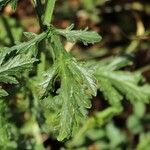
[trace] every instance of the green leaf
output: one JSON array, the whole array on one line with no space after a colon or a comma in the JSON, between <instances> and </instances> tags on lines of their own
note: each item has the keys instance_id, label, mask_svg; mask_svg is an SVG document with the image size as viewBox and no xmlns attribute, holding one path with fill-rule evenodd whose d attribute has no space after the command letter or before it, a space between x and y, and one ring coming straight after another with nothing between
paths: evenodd
<instances>
[{"instance_id":1,"label":"green leaf","mask_svg":"<svg viewBox=\"0 0 150 150\"><path fill-rule=\"evenodd\" d=\"M78 79L80 82L80 78L85 81L89 90L93 96L96 96L97 87L95 82L92 81L94 81L93 78L94 78L89 72L87 68L83 68L85 67L79 65L75 59L73 60L74 59L70 60L69 64L68 66L71 71L73 75L75 75Z\"/></svg>"},{"instance_id":2,"label":"green leaf","mask_svg":"<svg viewBox=\"0 0 150 150\"><path fill-rule=\"evenodd\" d=\"M149 150L150 144L150 132L143 134L140 135L140 140L136 148L136 150Z\"/></svg>"},{"instance_id":3,"label":"green leaf","mask_svg":"<svg viewBox=\"0 0 150 150\"><path fill-rule=\"evenodd\" d=\"M90 99L92 95L96 95L96 90L97 90L96 86L95 81L92 75L89 74L87 69L81 66L79 66L75 60L71 59L68 60L64 59L58 64L58 71L57 75L61 80L61 85L59 89L57 91L57 95L53 97L49 103L55 103L51 106L53 107L52 109L56 111L57 114L56 119L57 125L57 129L59 133L58 138L58 140L62 140L68 138L72 135L74 131L80 124L86 115L86 108L90 108L91 107L91 103L89 99ZM52 87L52 77L54 77L55 72L51 71L52 72L47 71L51 74L47 75L47 76L43 82L41 89L45 88L46 89L42 90L44 94Z\"/></svg>"},{"instance_id":4,"label":"green leaf","mask_svg":"<svg viewBox=\"0 0 150 150\"><path fill-rule=\"evenodd\" d=\"M150 98L150 85L144 86L139 85L140 81L144 80L139 72L133 73L135 72L122 71L118 71L119 67L120 69L120 64L125 64L120 62L121 61L114 60L113 62L104 64L101 67L100 65L94 66L95 73L94 73L98 81L99 88L102 92L104 95L106 99L108 99L111 105L119 105L121 100L123 99L123 95L124 96L133 103L136 101L141 101L146 103L149 102ZM118 61L118 65L117 63Z\"/></svg>"},{"instance_id":5,"label":"green leaf","mask_svg":"<svg viewBox=\"0 0 150 150\"><path fill-rule=\"evenodd\" d=\"M12 0L11 3L12 8L15 10L16 10L17 6L18 0Z\"/></svg>"},{"instance_id":6,"label":"green leaf","mask_svg":"<svg viewBox=\"0 0 150 150\"><path fill-rule=\"evenodd\" d=\"M6 83L6 84L10 83L11 84L18 84L18 82L15 78L15 77L10 76L6 75L0 75L0 82Z\"/></svg>"},{"instance_id":7,"label":"green leaf","mask_svg":"<svg viewBox=\"0 0 150 150\"><path fill-rule=\"evenodd\" d=\"M26 69L30 69L33 63L34 61L35 63L35 59L34 58L30 58L30 57L23 55L25 56L18 55L17 56L11 59L5 63L0 66L0 75L17 75L24 71Z\"/></svg>"},{"instance_id":8,"label":"green leaf","mask_svg":"<svg viewBox=\"0 0 150 150\"><path fill-rule=\"evenodd\" d=\"M75 42L80 41L84 43L84 45L91 44L95 44L93 43L99 42L101 41L101 37L97 32L91 31L87 31L87 28L83 30L72 30L72 26L64 30L60 29L57 30L58 33L63 36L67 38L67 40L74 43Z\"/></svg>"},{"instance_id":9,"label":"green leaf","mask_svg":"<svg viewBox=\"0 0 150 150\"><path fill-rule=\"evenodd\" d=\"M110 149L117 149L118 146L125 143L126 139L127 140L124 132L120 132L122 131L120 130L115 126L113 122L109 123L106 127L106 135L108 138L110 142Z\"/></svg>"},{"instance_id":10,"label":"green leaf","mask_svg":"<svg viewBox=\"0 0 150 150\"><path fill-rule=\"evenodd\" d=\"M34 39L37 35L37 34L30 32L23 32L23 34L25 37L26 38L29 40L30 40Z\"/></svg>"},{"instance_id":11,"label":"green leaf","mask_svg":"<svg viewBox=\"0 0 150 150\"><path fill-rule=\"evenodd\" d=\"M44 73L42 77L44 78L40 79L43 81L38 85L40 86L39 93L40 97L47 96L48 96L48 92L51 90L52 90L53 81L58 72L57 71L57 66L55 65L53 65L49 70Z\"/></svg>"},{"instance_id":12,"label":"green leaf","mask_svg":"<svg viewBox=\"0 0 150 150\"><path fill-rule=\"evenodd\" d=\"M0 9L4 6L8 4L9 2L14 10L15 10L17 5L18 0L0 0Z\"/></svg>"},{"instance_id":13,"label":"green leaf","mask_svg":"<svg viewBox=\"0 0 150 150\"><path fill-rule=\"evenodd\" d=\"M30 58L29 56L22 55L18 55L13 58L10 58L9 60L5 62L1 62L0 69L0 83L4 83L17 84L18 82L15 77L21 75L21 73L25 71L26 70L31 68L33 63L36 61L34 58ZM1 92L0 97L5 96L7 96L7 93L3 90L1 88L0 92L0 94ZM3 58L3 52L1 57L1 53L0 52L0 57Z\"/></svg>"},{"instance_id":14,"label":"green leaf","mask_svg":"<svg viewBox=\"0 0 150 150\"><path fill-rule=\"evenodd\" d=\"M134 102L133 109L134 115L140 118L143 118L145 115L146 109L146 105L144 103L140 102L136 102L135 104Z\"/></svg>"},{"instance_id":15,"label":"green leaf","mask_svg":"<svg viewBox=\"0 0 150 150\"><path fill-rule=\"evenodd\" d=\"M2 52L3 54L4 55L0 54L3 56L0 56L1 57L3 57L3 58L7 55L14 51L18 52L16 53L21 53L25 54L25 53L36 56L38 50L38 46L37 48L39 42L45 38L47 37L47 33L45 32L44 32L40 34L35 36L30 36L30 40L26 42L23 42L9 48L6 47L1 50L1 54ZM29 39L29 36L28 37Z\"/></svg>"},{"instance_id":16,"label":"green leaf","mask_svg":"<svg viewBox=\"0 0 150 150\"><path fill-rule=\"evenodd\" d=\"M4 6L9 2L12 0L0 0L0 9Z\"/></svg>"},{"instance_id":17,"label":"green leaf","mask_svg":"<svg viewBox=\"0 0 150 150\"><path fill-rule=\"evenodd\" d=\"M5 114L6 106L4 102L2 101L4 100L0 100L0 111L1 109L0 114L0 148L1 146L4 147L10 142L9 140L9 136L7 131L8 121L7 123L4 115ZM1 94L1 89L0 92Z\"/></svg>"},{"instance_id":18,"label":"green leaf","mask_svg":"<svg viewBox=\"0 0 150 150\"><path fill-rule=\"evenodd\" d=\"M87 65L89 67L93 68L93 70L98 70L96 69L101 70L99 69L103 70L104 69L109 71L118 70L122 68L133 64L132 60L130 58L123 56L125 57L121 56L123 57L109 57L105 59L103 59L100 61L95 61L91 63L92 62L88 62Z\"/></svg>"},{"instance_id":19,"label":"green leaf","mask_svg":"<svg viewBox=\"0 0 150 150\"><path fill-rule=\"evenodd\" d=\"M9 95L8 94L5 90L1 89L0 90L0 97L4 97Z\"/></svg>"},{"instance_id":20,"label":"green leaf","mask_svg":"<svg viewBox=\"0 0 150 150\"><path fill-rule=\"evenodd\" d=\"M138 134L143 131L143 128L142 123L139 117L135 115L130 115L127 120L127 126L130 131L135 134Z\"/></svg>"},{"instance_id":21,"label":"green leaf","mask_svg":"<svg viewBox=\"0 0 150 150\"><path fill-rule=\"evenodd\" d=\"M106 78L100 77L99 84L100 91L102 91L102 93L103 93L106 100L108 100L111 105L120 105L120 101L124 98L123 97L120 93L119 94L113 86L112 86L110 81Z\"/></svg>"},{"instance_id":22,"label":"green leaf","mask_svg":"<svg viewBox=\"0 0 150 150\"><path fill-rule=\"evenodd\" d=\"M62 81L61 82L61 87L58 92L59 95L58 96L59 99L62 99L62 106L60 114L61 114L60 119L60 130L58 138L59 140L63 140L64 138L68 137L74 128L78 127L86 115L86 108L90 108L91 106L91 104L89 99L93 94L95 97L97 89L95 82L93 78L88 72L89 71L84 68L78 66L80 65L78 64L72 60L70 60L63 68L62 67L59 69L62 69L61 76Z\"/></svg>"},{"instance_id":23,"label":"green leaf","mask_svg":"<svg viewBox=\"0 0 150 150\"><path fill-rule=\"evenodd\" d=\"M9 123L7 119L6 120L7 116L8 107L5 103L5 100L0 99L0 111L1 109L0 114L0 149L7 150L11 150L9 149L13 150L17 148L17 144L13 137L12 136L13 133L12 133L14 129L14 126L10 123ZM16 134L15 136L17 136Z\"/></svg>"},{"instance_id":24,"label":"green leaf","mask_svg":"<svg viewBox=\"0 0 150 150\"><path fill-rule=\"evenodd\" d=\"M90 108L91 106L90 98L96 95L97 88L96 84L95 79L92 74L89 73L88 69L83 66L80 65L75 59L71 57L69 53L66 52L61 43L59 37L58 37L54 35L53 40L52 46L57 56L54 65L46 74L47 74L45 78L41 83L41 87L42 93L47 95L47 92L51 90L52 92L52 87L55 81L54 78L55 75L57 78L59 82L60 80L60 88L57 89L56 94L57 95L51 96L49 100L52 105L51 110L56 113L55 119L53 119L53 123L55 124L56 129L55 129L58 133L58 140L63 140L72 136L78 127L86 116L87 112L87 108ZM42 89L45 88L44 90Z\"/></svg>"},{"instance_id":25,"label":"green leaf","mask_svg":"<svg viewBox=\"0 0 150 150\"><path fill-rule=\"evenodd\" d=\"M16 77L20 76L22 72L23 72L26 70L31 68L33 63L37 60L33 58L30 57L33 55L35 56L37 54L38 46L37 44L42 40L47 37L47 33L45 32L42 33L38 35L32 36L29 41L21 43L9 48L5 48L1 49L0 56L0 83L6 83L13 84L17 84L18 82L16 79ZM0 97L4 96L8 96L7 95L6 91L2 90L0 92L1 92ZM10 56L11 52L17 52L15 53L19 54L12 58ZM6 62L5 58L6 59L6 55L9 59Z\"/></svg>"}]
</instances>

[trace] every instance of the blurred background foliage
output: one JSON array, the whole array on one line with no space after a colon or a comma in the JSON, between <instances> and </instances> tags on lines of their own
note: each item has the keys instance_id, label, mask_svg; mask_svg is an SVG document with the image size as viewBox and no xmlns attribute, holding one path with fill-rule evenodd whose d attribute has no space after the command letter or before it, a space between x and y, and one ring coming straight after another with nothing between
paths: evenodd
<instances>
[{"instance_id":1,"label":"blurred background foliage","mask_svg":"<svg viewBox=\"0 0 150 150\"><path fill-rule=\"evenodd\" d=\"M53 23L56 27L65 28L74 22L75 26L75 29L83 29L87 27L91 30L97 31L103 38L101 42L95 45L90 45L86 47L80 43L75 45L64 41L65 47L69 51L79 60L89 60L93 59L100 60L107 57L126 53L133 53L134 61L133 65L124 69L132 71L138 70L142 71L147 81L150 82L150 0L57 0L56 6L53 18ZM42 111L38 106L38 102L30 100L31 93L30 93L28 88L30 87L34 97L34 89L30 80L26 81L22 80L20 85L6 87L10 93L17 93L9 98L7 102L11 108L11 111L9 110L4 113L9 116L10 122L15 126L6 133L1 133L4 135L9 133L13 140L20 143L19 150L32 149L36 149L43 150L42 142L47 149L68 149L74 147L73 149L82 150L88 149L89 150L150 150L150 105L146 105L140 102L138 102L132 105L128 102L123 102L124 108L122 113L108 120L106 124L104 123L100 126L93 126L81 134L77 132L77 137L73 137L69 142L59 142L54 139L50 129L44 124L42 128L43 132L41 136L39 127L35 120L35 115L38 119L38 121L42 122L42 116L38 116L37 111ZM31 32L38 33L40 28L37 19L36 13L30 0L20 0L16 12L8 4L0 13L0 47L11 46L25 39L23 32ZM98 111L102 111L109 106L100 93L92 100L93 105L88 115L91 116ZM10 142L11 148L8 145L6 149L16 149L15 142ZM30 86L24 88L24 82L27 82ZM48 131L51 135L44 134L44 131ZM4 123L0 123L0 126L4 127ZM4 144L0 139L0 146ZM13 135L18 135L18 137L13 137ZM42 58L47 57L43 54ZM34 98L36 100L36 93ZM29 109L31 108L38 108L36 109ZM14 117L13 113L15 114L15 119Z\"/></svg>"}]
</instances>

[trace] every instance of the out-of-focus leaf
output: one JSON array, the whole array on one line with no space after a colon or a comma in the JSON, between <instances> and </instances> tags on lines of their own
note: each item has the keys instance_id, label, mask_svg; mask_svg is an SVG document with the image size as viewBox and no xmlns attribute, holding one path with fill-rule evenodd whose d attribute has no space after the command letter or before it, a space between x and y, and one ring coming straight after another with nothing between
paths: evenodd
<instances>
[{"instance_id":1,"label":"out-of-focus leaf","mask_svg":"<svg viewBox=\"0 0 150 150\"><path fill-rule=\"evenodd\" d=\"M4 15L3 15L1 16L0 17L0 47L4 46L8 46L14 44L16 43L14 42L20 41L22 37L23 28L22 27L17 20L8 16Z\"/></svg>"},{"instance_id":2,"label":"out-of-focus leaf","mask_svg":"<svg viewBox=\"0 0 150 150\"><path fill-rule=\"evenodd\" d=\"M150 132L149 132L145 134L142 134L140 137L140 141L138 145L137 146L136 150L149 150L150 144Z\"/></svg>"},{"instance_id":3,"label":"out-of-focus leaf","mask_svg":"<svg viewBox=\"0 0 150 150\"><path fill-rule=\"evenodd\" d=\"M140 133L143 129L140 119L140 118L134 115L133 115L129 116L129 117L127 121L127 126L130 130L132 133L136 134Z\"/></svg>"},{"instance_id":4,"label":"out-of-focus leaf","mask_svg":"<svg viewBox=\"0 0 150 150\"><path fill-rule=\"evenodd\" d=\"M1 89L0 90L0 97L4 97L9 95L8 94L5 90Z\"/></svg>"},{"instance_id":5,"label":"out-of-focus leaf","mask_svg":"<svg viewBox=\"0 0 150 150\"><path fill-rule=\"evenodd\" d=\"M13 9L15 10L16 9L18 0L0 0L0 9L7 4L10 3Z\"/></svg>"},{"instance_id":6,"label":"out-of-focus leaf","mask_svg":"<svg viewBox=\"0 0 150 150\"><path fill-rule=\"evenodd\" d=\"M123 133L116 127L115 126L113 123L109 123L106 127L106 136L108 137L110 144L109 145L110 149L115 149L120 145L124 143L125 143L126 140L125 135L124 133Z\"/></svg>"},{"instance_id":7,"label":"out-of-focus leaf","mask_svg":"<svg viewBox=\"0 0 150 150\"><path fill-rule=\"evenodd\" d=\"M121 100L123 99L123 95L124 96L133 103L136 101L140 101L144 103L148 103L150 100L150 86L148 85L141 86L140 87L139 82L143 80L143 79L140 73L139 72L133 73L125 71L118 71L118 69L126 64L126 61L122 60L122 63L116 59L117 60L113 60L110 64L109 62L97 64L97 66L90 67L93 68L94 68L95 72L96 73L94 73L98 81L99 88L102 92L111 105L119 105Z\"/></svg>"}]
</instances>

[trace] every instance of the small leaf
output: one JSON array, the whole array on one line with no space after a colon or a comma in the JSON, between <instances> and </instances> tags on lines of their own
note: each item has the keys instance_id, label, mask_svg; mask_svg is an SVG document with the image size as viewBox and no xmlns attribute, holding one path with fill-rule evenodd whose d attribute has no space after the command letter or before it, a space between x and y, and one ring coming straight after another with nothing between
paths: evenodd
<instances>
[{"instance_id":1,"label":"small leaf","mask_svg":"<svg viewBox=\"0 0 150 150\"><path fill-rule=\"evenodd\" d=\"M70 30L73 28L71 27L72 28L68 28L65 30L60 30L62 29L57 30L58 33L63 36L67 38L67 40L73 43L79 41L83 42L85 46L86 45L89 44L93 44L101 41L101 37L97 32L91 31L87 31L87 29L83 30Z\"/></svg>"},{"instance_id":2,"label":"small leaf","mask_svg":"<svg viewBox=\"0 0 150 150\"><path fill-rule=\"evenodd\" d=\"M10 76L6 75L0 75L0 84L2 82L8 84L8 83L13 84L18 84L18 82L15 78L15 77Z\"/></svg>"},{"instance_id":3,"label":"small leaf","mask_svg":"<svg viewBox=\"0 0 150 150\"><path fill-rule=\"evenodd\" d=\"M12 59L11 59L5 63L0 66L0 75L9 75L7 74L12 75L17 75L24 71L26 69L30 69L32 65L35 61L36 59L25 56L17 55L17 56Z\"/></svg>"},{"instance_id":4,"label":"small leaf","mask_svg":"<svg viewBox=\"0 0 150 150\"><path fill-rule=\"evenodd\" d=\"M17 6L18 0L12 0L11 3L11 7L14 9L12 10L16 10Z\"/></svg>"},{"instance_id":5,"label":"small leaf","mask_svg":"<svg viewBox=\"0 0 150 150\"><path fill-rule=\"evenodd\" d=\"M123 98L123 96L119 94L116 90L111 84L111 83L108 79L101 77L99 81L99 88L101 92L102 90L102 94L103 93L106 100L108 100L110 104L115 106L120 105L120 102Z\"/></svg>"},{"instance_id":6,"label":"small leaf","mask_svg":"<svg viewBox=\"0 0 150 150\"><path fill-rule=\"evenodd\" d=\"M37 34L30 32L23 32L24 36L29 40L30 40L34 39L37 35Z\"/></svg>"},{"instance_id":7,"label":"small leaf","mask_svg":"<svg viewBox=\"0 0 150 150\"><path fill-rule=\"evenodd\" d=\"M146 132L148 133L142 133L140 136L140 140L138 144L137 145L136 150L149 150L150 142L150 132Z\"/></svg>"},{"instance_id":8,"label":"small leaf","mask_svg":"<svg viewBox=\"0 0 150 150\"><path fill-rule=\"evenodd\" d=\"M4 97L9 95L8 94L5 90L1 89L0 90L0 97Z\"/></svg>"},{"instance_id":9,"label":"small leaf","mask_svg":"<svg viewBox=\"0 0 150 150\"><path fill-rule=\"evenodd\" d=\"M53 81L55 76L56 76L57 72L57 68L55 65L53 66L47 71L46 72L45 74L44 72L43 78L41 83L39 83L40 88L39 92L41 93L39 93L40 97L47 96L49 91L52 90Z\"/></svg>"},{"instance_id":10,"label":"small leaf","mask_svg":"<svg viewBox=\"0 0 150 150\"><path fill-rule=\"evenodd\" d=\"M37 44L42 40L47 37L47 33L45 32L42 33L34 37L28 41L26 42L20 43L16 45L9 48L5 47L3 51L1 51L1 54L2 56L0 56L1 57L5 58L4 57L12 52L14 52L14 51L18 53L29 54L36 55L34 54L38 52L36 52L35 53L35 48L36 50L37 51L38 49ZM3 52L3 55L2 54Z\"/></svg>"},{"instance_id":11,"label":"small leaf","mask_svg":"<svg viewBox=\"0 0 150 150\"><path fill-rule=\"evenodd\" d=\"M4 6L9 2L12 0L0 0L0 9Z\"/></svg>"},{"instance_id":12,"label":"small leaf","mask_svg":"<svg viewBox=\"0 0 150 150\"><path fill-rule=\"evenodd\" d=\"M96 71L97 70L104 70L102 69L110 71L122 69L121 68L134 64L133 63L128 57L123 57L123 56L121 57L109 57L105 59L100 60L102 61L89 62L87 63L87 67L89 67Z\"/></svg>"}]
</instances>

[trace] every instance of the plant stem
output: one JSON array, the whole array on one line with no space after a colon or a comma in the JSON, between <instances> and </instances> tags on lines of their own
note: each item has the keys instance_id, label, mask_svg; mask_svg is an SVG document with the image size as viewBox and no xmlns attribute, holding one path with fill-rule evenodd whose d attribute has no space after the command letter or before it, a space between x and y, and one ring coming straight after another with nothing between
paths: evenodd
<instances>
[{"instance_id":1,"label":"plant stem","mask_svg":"<svg viewBox=\"0 0 150 150\"><path fill-rule=\"evenodd\" d=\"M10 26L5 16L2 15L2 21L4 25L4 29L5 28L7 33L10 40L10 44L13 45L15 44L15 42L13 34Z\"/></svg>"},{"instance_id":2,"label":"plant stem","mask_svg":"<svg viewBox=\"0 0 150 150\"><path fill-rule=\"evenodd\" d=\"M56 0L47 0L45 12L44 17L44 24L47 25L51 22L52 18L52 16L55 4Z\"/></svg>"},{"instance_id":3,"label":"plant stem","mask_svg":"<svg viewBox=\"0 0 150 150\"><path fill-rule=\"evenodd\" d=\"M33 0L33 3L35 4L33 4L37 13L38 18L41 31L43 29L42 16L42 15L44 11L43 12L43 7L41 1L42 0Z\"/></svg>"}]
</instances>

